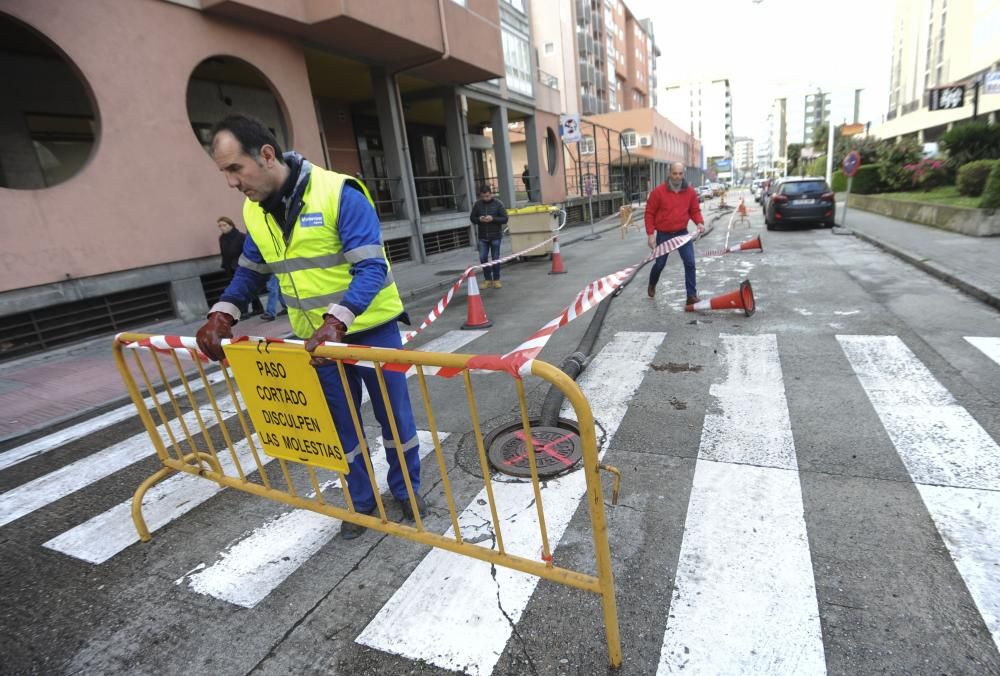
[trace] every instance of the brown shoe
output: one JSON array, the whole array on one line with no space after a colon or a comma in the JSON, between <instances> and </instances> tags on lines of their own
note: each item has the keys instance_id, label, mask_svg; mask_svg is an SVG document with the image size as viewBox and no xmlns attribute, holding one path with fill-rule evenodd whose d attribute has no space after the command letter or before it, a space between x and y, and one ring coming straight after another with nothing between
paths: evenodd
<instances>
[{"instance_id":1,"label":"brown shoe","mask_svg":"<svg viewBox=\"0 0 1000 676\"><path fill-rule=\"evenodd\" d=\"M647 289L647 294L650 298L654 298L655 296L656 289L655 285L649 285Z\"/></svg>"},{"instance_id":2,"label":"brown shoe","mask_svg":"<svg viewBox=\"0 0 1000 676\"><path fill-rule=\"evenodd\" d=\"M686 304L691 305L700 302L700 298L696 296L687 296Z\"/></svg>"}]
</instances>

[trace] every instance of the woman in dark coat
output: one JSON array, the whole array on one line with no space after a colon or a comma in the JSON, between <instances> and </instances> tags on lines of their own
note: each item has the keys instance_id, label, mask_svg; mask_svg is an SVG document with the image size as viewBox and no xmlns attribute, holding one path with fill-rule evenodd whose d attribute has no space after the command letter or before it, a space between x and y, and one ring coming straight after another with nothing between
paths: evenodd
<instances>
[{"instance_id":1,"label":"woman in dark coat","mask_svg":"<svg viewBox=\"0 0 1000 676\"><path fill-rule=\"evenodd\" d=\"M244 242L246 235L235 227L234 222L229 218L224 216L217 219L217 224L220 231L219 243L221 258L221 268L227 272L230 280L238 266L239 259L243 251ZM262 313L264 309L260 299L255 296L251 303L249 315Z\"/></svg>"}]
</instances>

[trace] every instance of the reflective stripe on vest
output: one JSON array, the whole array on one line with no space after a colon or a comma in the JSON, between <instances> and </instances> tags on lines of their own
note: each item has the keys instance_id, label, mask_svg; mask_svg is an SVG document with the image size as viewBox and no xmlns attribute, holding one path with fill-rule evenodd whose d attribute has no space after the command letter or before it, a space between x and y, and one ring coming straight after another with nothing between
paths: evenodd
<instances>
[{"instance_id":1,"label":"reflective stripe on vest","mask_svg":"<svg viewBox=\"0 0 1000 676\"><path fill-rule=\"evenodd\" d=\"M286 246L280 226L258 204L246 200L243 215L247 230L264 258L266 268L277 276L293 331L300 338L308 338L323 322L323 316L330 304L339 302L350 285L352 264L372 258L386 259L387 272L385 284L365 311L356 317L347 333L354 333L375 327L393 319L403 312L403 306L381 245L370 245L343 252L337 221L341 193L348 180L361 190L371 204L372 200L364 185L350 177L313 166L302 200L304 204Z\"/></svg>"}]
</instances>

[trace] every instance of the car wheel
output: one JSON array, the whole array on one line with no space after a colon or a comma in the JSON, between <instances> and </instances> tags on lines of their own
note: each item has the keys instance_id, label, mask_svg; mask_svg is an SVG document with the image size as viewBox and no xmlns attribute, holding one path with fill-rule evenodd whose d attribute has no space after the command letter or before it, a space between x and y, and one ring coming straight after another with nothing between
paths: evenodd
<instances>
[{"instance_id":1,"label":"car wheel","mask_svg":"<svg viewBox=\"0 0 1000 676\"><path fill-rule=\"evenodd\" d=\"M823 222L823 226L827 228L831 228L835 227L835 222L831 221L827 222Z\"/></svg>"}]
</instances>

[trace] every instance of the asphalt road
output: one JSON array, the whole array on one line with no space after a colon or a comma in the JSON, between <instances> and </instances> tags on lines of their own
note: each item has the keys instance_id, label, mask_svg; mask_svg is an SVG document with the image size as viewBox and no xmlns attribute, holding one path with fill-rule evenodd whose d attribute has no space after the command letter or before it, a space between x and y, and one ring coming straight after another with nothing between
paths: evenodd
<instances>
[{"instance_id":1,"label":"asphalt road","mask_svg":"<svg viewBox=\"0 0 1000 676\"><path fill-rule=\"evenodd\" d=\"M654 300L646 296L647 267L610 307L590 366L580 379L604 438L604 461L622 470L621 502L610 505L610 479L603 483L624 661L620 673L1000 673L1000 314L860 240L819 228L765 233L757 208L731 235L732 243L762 234L764 250L698 259L699 294L703 298L732 291L750 278L758 306L752 318L735 309L685 313L681 260L672 253ZM185 497L147 544L132 542L126 501L157 463L137 421L113 425L0 471L0 648L4 673L107 673L596 674L608 670L601 609L597 595L512 573L373 532L349 543L337 537L338 523L231 490ZM548 276L549 261L525 262L503 270L504 288L481 291L492 327L481 333L460 333L466 312L461 298L415 344L484 355L507 352L559 313L589 281L643 260L645 235L633 231L623 240L616 231L562 248L568 275ZM428 381L445 458L466 537L497 547L478 495L483 490L462 380ZM546 482L542 492L556 564L590 573L595 567L587 509L576 473ZM506 374L473 376L479 418L486 433L517 415L516 387ZM450 521L433 452L424 461L423 486L429 505L426 528L445 533ZM557 364L577 346L590 318L586 315L556 332L539 358ZM531 495L501 520L511 548L535 514ZM547 390L543 382L525 379L529 408L537 410ZM697 247L717 250L726 239L725 218ZM523 501L524 487L500 481L497 491ZM417 404L419 429L429 430L428 418ZM419 317L437 299L409 307ZM337 501L341 489L329 485L324 494ZM28 439L0 448L2 458ZM421 401L415 377L410 396Z\"/></svg>"}]
</instances>

